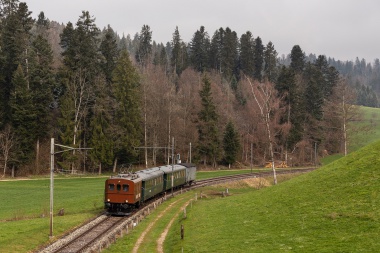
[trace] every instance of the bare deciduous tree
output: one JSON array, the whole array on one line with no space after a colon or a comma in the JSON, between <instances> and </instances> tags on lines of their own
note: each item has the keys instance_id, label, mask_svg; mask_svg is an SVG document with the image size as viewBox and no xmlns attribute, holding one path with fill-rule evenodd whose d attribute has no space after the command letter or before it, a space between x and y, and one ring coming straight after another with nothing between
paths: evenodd
<instances>
[{"instance_id":1,"label":"bare deciduous tree","mask_svg":"<svg viewBox=\"0 0 380 253\"><path fill-rule=\"evenodd\" d=\"M348 84L345 79L340 79L337 85L334 89L333 95L329 100L324 109L325 113L325 117L327 118L326 122L328 125L328 131L334 133L338 132L338 140L334 139L336 141L341 141L344 155L346 156L348 152L349 132L355 130L350 126L350 122L357 121L359 120L359 116L358 106L354 104L356 101L356 95L354 91Z\"/></svg>"},{"instance_id":2,"label":"bare deciduous tree","mask_svg":"<svg viewBox=\"0 0 380 253\"><path fill-rule=\"evenodd\" d=\"M14 133L13 133L11 128L8 124L1 133L0 131L0 145L1 153L4 163L3 173L2 177L5 177L6 172L7 168L8 162L10 159L11 154L11 150L15 143Z\"/></svg>"},{"instance_id":3,"label":"bare deciduous tree","mask_svg":"<svg viewBox=\"0 0 380 253\"><path fill-rule=\"evenodd\" d=\"M261 119L264 124L267 140L269 153L274 180L274 184L277 184L277 179L275 166L274 153L274 145L273 147L274 139L274 126L277 125L275 114L279 107L279 100L276 94L276 91L273 84L269 82L261 83L257 82L253 82L250 78L246 77L251 89L251 93L259 109Z\"/></svg>"}]
</instances>

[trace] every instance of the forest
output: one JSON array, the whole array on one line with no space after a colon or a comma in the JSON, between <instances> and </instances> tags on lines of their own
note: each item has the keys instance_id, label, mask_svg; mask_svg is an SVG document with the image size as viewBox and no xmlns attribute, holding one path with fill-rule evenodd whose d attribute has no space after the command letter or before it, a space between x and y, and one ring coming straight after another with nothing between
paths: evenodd
<instances>
[{"instance_id":1,"label":"forest","mask_svg":"<svg viewBox=\"0 0 380 253\"><path fill-rule=\"evenodd\" d=\"M26 3L11 0L0 2L0 166L2 177L45 173L49 171L51 137L59 144L79 149L71 152L63 152L56 155L57 170L83 173L127 170L137 166L152 166L171 163L174 158L172 152L180 154L183 162L194 162L208 167L249 165L262 166L268 162L283 161L292 166L317 164L320 157L327 154L346 153L351 121L358 120L357 105L378 107L377 95L380 91L380 64L378 58L372 63L361 60L343 62L321 55L305 54L300 45L294 45L288 55L278 56L272 41L264 45L261 38L248 31L240 36L228 27L219 29L210 35L203 26L196 30L190 42L182 41L178 26L174 30L172 40L164 44L153 41L149 25L143 25L139 34L121 36L109 26L101 29L95 24L96 18L84 10L75 23L60 24L50 20L41 11L37 19L33 19Z\"/></svg>"}]
</instances>

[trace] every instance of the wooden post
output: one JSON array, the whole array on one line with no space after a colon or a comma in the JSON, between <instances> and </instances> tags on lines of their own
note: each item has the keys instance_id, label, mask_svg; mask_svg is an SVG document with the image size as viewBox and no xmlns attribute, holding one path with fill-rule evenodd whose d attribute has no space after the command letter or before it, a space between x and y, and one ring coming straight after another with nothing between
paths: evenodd
<instances>
[{"instance_id":1,"label":"wooden post","mask_svg":"<svg viewBox=\"0 0 380 253\"><path fill-rule=\"evenodd\" d=\"M184 209L184 217L186 220L187 216L186 211L186 206Z\"/></svg>"},{"instance_id":2,"label":"wooden post","mask_svg":"<svg viewBox=\"0 0 380 253\"><path fill-rule=\"evenodd\" d=\"M181 238L183 241L184 237L184 226L185 225L181 224Z\"/></svg>"}]
</instances>

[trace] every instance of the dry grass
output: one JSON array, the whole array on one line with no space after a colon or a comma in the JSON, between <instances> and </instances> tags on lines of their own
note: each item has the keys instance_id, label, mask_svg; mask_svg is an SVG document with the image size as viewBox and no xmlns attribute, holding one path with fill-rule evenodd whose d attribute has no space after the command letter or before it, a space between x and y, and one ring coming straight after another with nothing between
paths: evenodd
<instances>
[{"instance_id":1,"label":"dry grass","mask_svg":"<svg viewBox=\"0 0 380 253\"><path fill-rule=\"evenodd\" d=\"M220 184L213 186L213 187L217 188L224 187L222 188L234 189L238 189L247 187L252 188L259 189L261 188L270 186L271 184L267 179L263 178L248 178L250 179L245 179L237 181L234 181L226 183Z\"/></svg>"}]
</instances>

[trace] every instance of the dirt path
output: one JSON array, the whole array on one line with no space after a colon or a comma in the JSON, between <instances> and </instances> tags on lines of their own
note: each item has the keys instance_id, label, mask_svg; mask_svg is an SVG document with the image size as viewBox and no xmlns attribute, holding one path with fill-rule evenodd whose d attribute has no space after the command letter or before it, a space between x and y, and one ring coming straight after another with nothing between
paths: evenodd
<instances>
[{"instance_id":1,"label":"dirt path","mask_svg":"<svg viewBox=\"0 0 380 253\"><path fill-rule=\"evenodd\" d=\"M149 224L149 225L144 231L141 235L139 239L137 241L132 251L132 253L137 253L140 246L144 239L146 235L151 229L156 222L170 209L172 208L175 203L181 200L180 198L172 203L164 210L158 215L154 221Z\"/></svg>"},{"instance_id":2,"label":"dirt path","mask_svg":"<svg viewBox=\"0 0 380 253\"><path fill-rule=\"evenodd\" d=\"M165 240L169 230L173 223L177 218L178 216L190 202L192 200L189 200L184 204L176 214L170 221L168 225L167 225L165 229L161 234L158 240L157 241L157 252L162 253L164 253L163 246L163 244Z\"/></svg>"}]
</instances>

